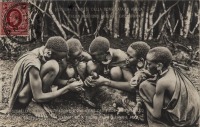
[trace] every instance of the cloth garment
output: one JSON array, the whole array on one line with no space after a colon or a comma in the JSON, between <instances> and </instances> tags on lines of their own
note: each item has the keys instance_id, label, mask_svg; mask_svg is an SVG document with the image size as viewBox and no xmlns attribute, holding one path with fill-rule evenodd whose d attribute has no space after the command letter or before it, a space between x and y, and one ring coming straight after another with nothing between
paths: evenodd
<instances>
[{"instance_id":1,"label":"cloth garment","mask_svg":"<svg viewBox=\"0 0 200 127\"><path fill-rule=\"evenodd\" d=\"M187 127L192 126L197 126L200 114L200 97L196 89L192 83L179 69L175 68L173 68L175 76L176 76L176 84L174 93L171 99L167 104L168 105L163 106L162 115L160 119L155 119L152 115L148 112L147 111L148 123L150 127L175 126ZM140 90L140 94L144 101L146 101L151 104L153 103L153 98L149 93L153 91L155 92L156 85L149 82L151 84L146 88L141 88Z\"/></svg>"},{"instance_id":2,"label":"cloth garment","mask_svg":"<svg viewBox=\"0 0 200 127\"><path fill-rule=\"evenodd\" d=\"M31 51L24 54L20 57L19 58L15 66L13 71L13 75L11 85L11 89L9 99L9 112L11 112L18 96L20 92L23 88L27 82L28 80L28 76L30 68L33 67L37 68L39 71L41 67L41 57L43 52L42 51L44 48L44 46L37 48Z\"/></svg>"}]
</instances>

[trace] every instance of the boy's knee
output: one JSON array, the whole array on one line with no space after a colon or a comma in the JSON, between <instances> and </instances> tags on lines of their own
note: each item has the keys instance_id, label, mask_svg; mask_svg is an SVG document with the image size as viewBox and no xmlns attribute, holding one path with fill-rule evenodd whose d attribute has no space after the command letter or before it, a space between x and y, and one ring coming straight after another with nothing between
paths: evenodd
<instances>
[{"instance_id":1,"label":"boy's knee","mask_svg":"<svg viewBox=\"0 0 200 127\"><path fill-rule=\"evenodd\" d=\"M147 81L143 81L139 86L140 89L146 89L148 84L148 82Z\"/></svg>"},{"instance_id":2,"label":"boy's knee","mask_svg":"<svg viewBox=\"0 0 200 127\"><path fill-rule=\"evenodd\" d=\"M149 90L149 89L151 85L149 81L146 80L144 81L139 85L139 89L142 90Z\"/></svg>"},{"instance_id":3,"label":"boy's knee","mask_svg":"<svg viewBox=\"0 0 200 127\"><path fill-rule=\"evenodd\" d=\"M18 100L21 104L25 104L29 103L30 99L29 100L29 95L25 93L19 93Z\"/></svg>"},{"instance_id":4,"label":"boy's knee","mask_svg":"<svg viewBox=\"0 0 200 127\"><path fill-rule=\"evenodd\" d=\"M122 78L122 71L120 67L114 67L110 70L110 74L112 78L112 79L118 81L116 80L121 80Z\"/></svg>"},{"instance_id":5,"label":"boy's knee","mask_svg":"<svg viewBox=\"0 0 200 127\"><path fill-rule=\"evenodd\" d=\"M87 63L83 62L81 62L77 65L77 69L84 70L86 70L87 66Z\"/></svg>"},{"instance_id":6,"label":"boy's knee","mask_svg":"<svg viewBox=\"0 0 200 127\"><path fill-rule=\"evenodd\" d=\"M91 60L87 62L87 66L86 66L88 73L90 73L95 70L97 69L97 65Z\"/></svg>"},{"instance_id":7,"label":"boy's knee","mask_svg":"<svg viewBox=\"0 0 200 127\"><path fill-rule=\"evenodd\" d=\"M48 76L52 77L53 78L57 76L59 72L59 65L57 61L53 60L51 60L47 61L44 65L42 65L40 72L40 74L42 78L48 74Z\"/></svg>"},{"instance_id":8,"label":"boy's knee","mask_svg":"<svg viewBox=\"0 0 200 127\"><path fill-rule=\"evenodd\" d=\"M83 77L84 76L85 77L87 67L87 63L83 62L80 62L77 66L77 71L79 75Z\"/></svg>"},{"instance_id":9,"label":"boy's knee","mask_svg":"<svg viewBox=\"0 0 200 127\"><path fill-rule=\"evenodd\" d=\"M50 71L55 74L58 74L59 70L59 65L57 61L55 60L50 60L45 63L46 65L46 69Z\"/></svg>"},{"instance_id":10,"label":"boy's knee","mask_svg":"<svg viewBox=\"0 0 200 127\"><path fill-rule=\"evenodd\" d=\"M66 69L66 73L68 77L69 78L73 78L75 75L75 70L72 66L68 66Z\"/></svg>"}]
</instances>

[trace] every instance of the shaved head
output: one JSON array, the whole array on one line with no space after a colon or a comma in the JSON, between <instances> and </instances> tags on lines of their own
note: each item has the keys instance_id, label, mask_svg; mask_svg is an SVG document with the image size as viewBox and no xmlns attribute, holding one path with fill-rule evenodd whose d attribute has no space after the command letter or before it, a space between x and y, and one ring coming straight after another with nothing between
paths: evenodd
<instances>
[{"instance_id":1,"label":"shaved head","mask_svg":"<svg viewBox=\"0 0 200 127\"><path fill-rule=\"evenodd\" d=\"M104 53L108 51L110 47L110 44L108 39L104 37L98 36L100 37L95 38L91 43L89 47L89 52L92 53L96 52L100 53Z\"/></svg>"},{"instance_id":2,"label":"shaved head","mask_svg":"<svg viewBox=\"0 0 200 127\"><path fill-rule=\"evenodd\" d=\"M68 44L69 49L69 53L72 54L76 52L81 50L82 52L82 48L83 48L81 43L78 39L72 38L66 41L67 46Z\"/></svg>"},{"instance_id":3,"label":"shaved head","mask_svg":"<svg viewBox=\"0 0 200 127\"><path fill-rule=\"evenodd\" d=\"M169 66L172 60L172 54L168 48L164 47L156 47L151 49L150 49L147 55L147 57L151 57L152 61L156 63L163 63L164 66L167 67Z\"/></svg>"},{"instance_id":4,"label":"shaved head","mask_svg":"<svg viewBox=\"0 0 200 127\"><path fill-rule=\"evenodd\" d=\"M142 41L136 41L138 42L133 42L129 47L133 48L132 49L136 51L136 57L138 58L142 58L146 59L146 56L149 50L150 50L150 46L146 43Z\"/></svg>"},{"instance_id":5,"label":"shaved head","mask_svg":"<svg viewBox=\"0 0 200 127\"><path fill-rule=\"evenodd\" d=\"M60 36L53 36L55 37L50 37L47 41L46 46L45 44L46 48L56 50L54 51L63 52L68 52L68 48L69 49L67 45L66 46L66 42L65 39Z\"/></svg>"}]
</instances>

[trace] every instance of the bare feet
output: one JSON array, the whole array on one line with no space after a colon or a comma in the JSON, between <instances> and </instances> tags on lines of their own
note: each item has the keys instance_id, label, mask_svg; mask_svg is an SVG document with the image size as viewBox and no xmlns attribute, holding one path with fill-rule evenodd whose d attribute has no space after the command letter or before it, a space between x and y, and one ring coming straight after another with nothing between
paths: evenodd
<instances>
[{"instance_id":1,"label":"bare feet","mask_svg":"<svg viewBox=\"0 0 200 127\"><path fill-rule=\"evenodd\" d=\"M140 109L138 105L137 105L133 108L132 113L133 111L133 115L136 115L140 113Z\"/></svg>"},{"instance_id":2,"label":"bare feet","mask_svg":"<svg viewBox=\"0 0 200 127\"><path fill-rule=\"evenodd\" d=\"M122 99L122 106L126 109L128 114L133 111L131 110L136 106L135 102L132 101L126 97Z\"/></svg>"},{"instance_id":3,"label":"bare feet","mask_svg":"<svg viewBox=\"0 0 200 127\"><path fill-rule=\"evenodd\" d=\"M28 112L32 114L36 117L43 118L48 118L48 117L45 110L39 105L35 102L33 101L31 101L28 106L27 109Z\"/></svg>"},{"instance_id":4,"label":"bare feet","mask_svg":"<svg viewBox=\"0 0 200 127\"><path fill-rule=\"evenodd\" d=\"M140 120L138 121L144 122L145 120L144 116L145 118L144 114L144 110L141 105L136 104L136 105L133 109L132 111L133 115L132 119L133 118L135 120Z\"/></svg>"},{"instance_id":5,"label":"bare feet","mask_svg":"<svg viewBox=\"0 0 200 127\"><path fill-rule=\"evenodd\" d=\"M137 105L133 108L132 112L134 117L134 119L139 120L139 116L138 115L140 111L139 112L140 109L138 105Z\"/></svg>"},{"instance_id":6,"label":"bare feet","mask_svg":"<svg viewBox=\"0 0 200 127\"><path fill-rule=\"evenodd\" d=\"M57 119L58 117L57 116L47 104L42 104L42 105L44 109L49 115L51 118Z\"/></svg>"}]
</instances>

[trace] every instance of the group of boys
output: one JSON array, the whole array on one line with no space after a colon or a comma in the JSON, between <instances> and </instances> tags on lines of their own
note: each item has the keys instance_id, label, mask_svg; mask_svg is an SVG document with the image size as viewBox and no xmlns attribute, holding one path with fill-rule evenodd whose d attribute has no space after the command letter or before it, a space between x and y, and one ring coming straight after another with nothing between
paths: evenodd
<instances>
[{"instance_id":1,"label":"group of boys","mask_svg":"<svg viewBox=\"0 0 200 127\"><path fill-rule=\"evenodd\" d=\"M63 95L71 91L79 93L84 92L83 91L93 97L94 91L97 92L100 88L105 87L125 91L130 93L134 93L136 103L132 109L132 114L137 115L142 105L145 105L147 113L147 118L149 126L198 126L198 122L200 114L200 98L197 91L190 80L183 75L180 70L172 66L171 67L172 56L171 52L165 47L157 47L150 49L150 46L146 43L141 41L133 42L128 48L126 52L119 49L114 49L110 47L110 43L108 39L100 36L95 38L90 44L88 52L84 51L80 41L77 39L73 38L66 40L59 36L57 36L48 38L46 45L26 53L19 58L14 69L8 108L0 111L2 113L10 113L13 108L26 108L31 113L38 117L48 117L48 114L55 118L57 117L48 106L48 102L53 99ZM83 98L90 105L95 106L91 100ZM52 85L57 85L57 90L52 90Z\"/></svg>"}]
</instances>

